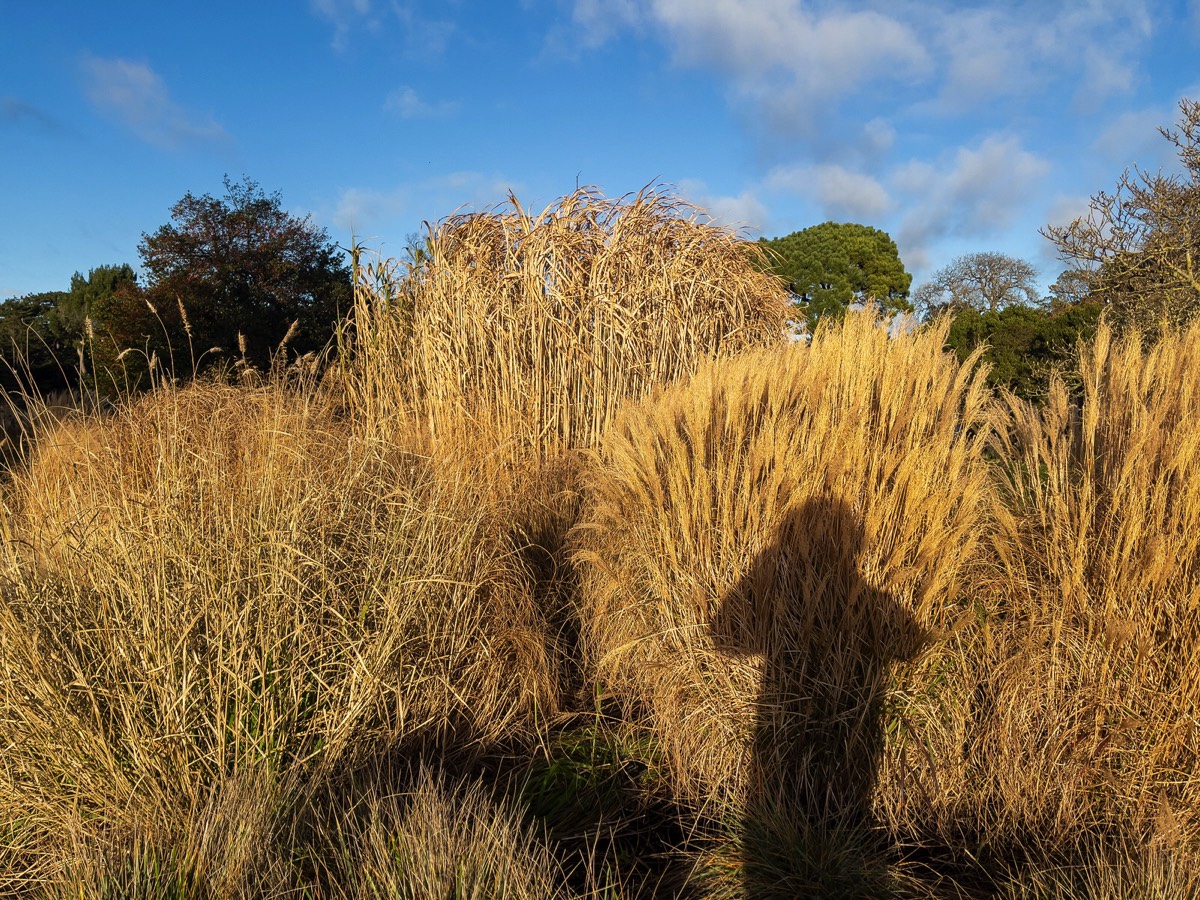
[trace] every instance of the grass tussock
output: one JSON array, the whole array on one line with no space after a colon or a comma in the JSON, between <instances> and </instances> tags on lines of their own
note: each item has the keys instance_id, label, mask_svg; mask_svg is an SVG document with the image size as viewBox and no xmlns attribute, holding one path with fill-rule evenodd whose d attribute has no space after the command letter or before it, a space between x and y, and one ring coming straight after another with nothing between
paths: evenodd
<instances>
[{"instance_id":1,"label":"grass tussock","mask_svg":"<svg viewBox=\"0 0 1200 900\"><path fill-rule=\"evenodd\" d=\"M523 819L521 810L510 801L498 800L482 781L455 782L444 776L424 772L410 791L367 799L330 840L338 849L329 855L341 863L333 895L348 900L428 900L451 897L466 900L509 898L516 900L563 900L574 895L567 889L565 875L550 843Z\"/></svg>"},{"instance_id":2,"label":"grass tussock","mask_svg":"<svg viewBox=\"0 0 1200 900\"><path fill-rule=\"evenodd\" d=\"M973 815L994 831L1032 831L1047 840L1073 841L1084 835L1105 841L1117 830L1151 846L1200 847L1200 414L1200 326L1145 347L1135 334L1119 341L1104 327L1081 355L1082 404L1072 407L1062 381L1055 381L1046 408L1038 410L1009 397L998 439L1003 489L1013 516L997 539L996 555L1005 567L996 587L999 619L979 650L994 674L983 683L973 756L983 797Z\"/></svg>"},{"instance_id":3,"label":"grass tussock","mask_svg":"<svg viewBox=\"0 0 1200 900\"><path fill-rule=\"evenodd\" d=\"M464 414L523 437L536 453L553 455L558 448L595 446L625 398L647 393L652 386L688 374L701 358L781 341L788 301L780 282L764 272L757 247L705 221L694 207L651 188L630 199L610 200L582 188L535 214L521 207L515 197L493 210L450 217L430 231L419 259L402 272L392 265L362 268L355 313L362 406L373 418L409 404L436 434Z\"/></svg>"},{"instance_id":4,"label":"grass tussock","mask_svg":"<svg viewBox=\"0 0 1200 900\"><path fill-rule=\"evenodd\" d=\"M820 330L810 345L753 353L701 367L694 377L629 408L606 438L579 534L586 641L602 686L623 699L629 714L645 720L669 754L681 795L698 804L717 802L728 817L862 821L873 804L902 804L904 795L875 797L885 732L896 754L905 730L936 731L957 726L947 697L926 697L956 646L948 636L961 619L964 564L974 555L987 518L989 485L981 453L986 396L981 375L943 355L944 327L893 339L872 314L849 316L844 326Z\"/></svg>"},{"instance_id":5,"label":"grass tussock","mask_svg":"<svg viewBox=\"0 0 1200 900\"><path fill-rule=\"evenodd\" d=\"M556 687L539 614L504 524L482 485L463 481L403 447L351 440L333 405L293 391L200 385L150 395L109 418L72 421L43 436L26 470L15 471L5 496L0 621L1 711L6 751L0 769L0 795L16 849L8 871L20 877L51 877L62 867L64 847L139 842L178 848L228 787L250 779L262 789L256 842L270 837L272 819L337 774L428 742L462 749L513 738L554 707Z\"/></svg>"},{"instance_id":6,"label":"grass tussock","mask_svg":"<svg viewBox=\"0 0 1200 900\"><path fill-rule=\"evenodd\" d=\"M1193 857L1159 845L1148 846L1133 839L1116 838L1103 845L1089 847L1069 861L1037 867L1016 867L1004 873L1000 878L994 895L1005 900L1074 900L1085 897L1089 900L1186 900L1200 895L1200 875Z\"/></svg>"}]
</instances>

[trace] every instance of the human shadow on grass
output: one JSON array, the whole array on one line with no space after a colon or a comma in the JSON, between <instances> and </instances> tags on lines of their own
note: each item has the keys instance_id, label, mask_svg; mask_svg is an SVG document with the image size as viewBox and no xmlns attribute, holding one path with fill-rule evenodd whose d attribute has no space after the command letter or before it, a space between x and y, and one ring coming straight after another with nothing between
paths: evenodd
<instances>
[{"instance_id":1,"label":"human shadow on grass","mask_svg":"<svg viewBox=\"0 0 1200 900\"><path fill-rule=\"evenodd\" d=\"M911 658L919 649L925 635L904 606L864 578L859 565L866 551L863 523L850 505L836 498L819 498L798 505L783 518L773 538L721 602L711 628L716 649L730 654L761 656L762 662L739 843L746 900L796 896L876 896L884 892L885 849L873 835L871 804L883 747L883 711L889 667L894 660Z\"/></svg>"}]
</instances>

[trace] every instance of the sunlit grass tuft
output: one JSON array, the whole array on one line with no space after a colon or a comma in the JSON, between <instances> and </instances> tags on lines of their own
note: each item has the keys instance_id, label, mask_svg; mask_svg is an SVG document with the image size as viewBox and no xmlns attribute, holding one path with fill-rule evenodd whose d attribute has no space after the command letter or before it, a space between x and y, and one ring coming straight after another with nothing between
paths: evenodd
<instances>
[{"instance_id":1,"label":"sunlit grass tuft","mask_svg":"<svg viewBox=\"0 0 1200 900\"><path fill-rule=\"evenodd\" d=\"M1004 624L978 652L983 672L972 757L982 795L970 813L994 832L1032 832L1051 846L1086 839L1108 842L1115 831L1152 846L1197 848L1200 838L1200 325L1144 348L1137 334L1118 341L1105 326L1081 354L1082 404L1074 407L1062 382L1055 380L1046 407L1038 410L1009 396L997 446L1005 497L1014 514L995 546L1004 573L997 583L997 610Z\"/></svg>"},{"instance_id":2,"label":"sunlit grass tuft","mask_svg":"<svg viewBox=\"0 0 1200 900\"><path fill-rule=\"evenodd\" d=\"M197 812L249 777L263 789L263 811L281 815L339 772L430 743L457 754L521 732L554 709L556 688L541 618L489 485L466 481L399 443L358 442L321 392L199 384L149 395L107 417L69 421L39 437L37 453L14 474L4 496L0 615L0 706L6 750L0 768L1 819L22 821L17 877L50 877L62 864L63 848L137 840L179 848ZM268 818L253 841L269 838Z\"/></svg>"},{"instance_id":3,"label":"sunlit grass tuft","mask_svg":"<svg viewBox=\"0 0 1200 900\"><path fill-rule=\"evenodd\" d=\"M951 637L965 607L961 579L987 528L991 491L982 455L986 401L982 374L942 353L945 326L895 339L870 312L818 332L811 344L759 351L702 366L695 376L627 408L605 440L578 534L586 642L602 687L624 700L629 715L647 722L669 754L680 795L740 828L756 817L860 819L872 808L906 803L902 782L876 796L885 731L892 755L942 729L961 738L952 689L936 681L957 649Z\"/></svg>"},{"instance_id":4,"label":"sunlit grass tuft","mask_svg":"<svg viewBox=\"0 0 1200 900\"><path fill-rule=\"evenodd\" d=\"M361 268L355 315L360 411L373 423L390 418L398 408L413 408L435 433L466 415L521 436L533 453L553 455L564 447L594 447L625 397L644 395L652 386L689 373L702 358L782 341L788 300L780 282L763 271L759 247L707 222L697 209L661 190L647 189L634 197L612 200L582 188L533 214L511 197L507 204L488 211L451 217L430 230L418 262L407 267L383 263Z\"/></svg>"}]
</instances>

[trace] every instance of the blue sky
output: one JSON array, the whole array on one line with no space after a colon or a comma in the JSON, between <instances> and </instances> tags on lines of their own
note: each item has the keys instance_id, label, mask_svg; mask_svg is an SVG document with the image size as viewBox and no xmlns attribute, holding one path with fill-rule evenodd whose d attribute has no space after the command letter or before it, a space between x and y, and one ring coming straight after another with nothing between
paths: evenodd
<instances>
[{"instance_id":1,"label":"blue sky","mask_svg":"<svg viewBox=\"0 0 1200 900\"><path fill-rule=\"evenodd\" d=\"M778 236L830 219L875 225L893 235L916 282L963 251L997 250L1028 258L1048 285L1061 268L1037 228L1074 217L1128 165L1171 168L1174 160L1155 127L1174 123L1180 96L1200 97L1200 2L1010 2L962 4L934 0L849 3L793 0L446 0L438 4L388 0L18 2L0 2L0 298L66 287L72 273L107 263L136 262L139 237L168 221L170 207L187 192L221 194L223 176L249 177L346 246L352 237L394 256L423 221L502 201L510 188L526 206L539 208L582 183L619 196L657 179L750 235Z\"/></svg>"}]
</instances>

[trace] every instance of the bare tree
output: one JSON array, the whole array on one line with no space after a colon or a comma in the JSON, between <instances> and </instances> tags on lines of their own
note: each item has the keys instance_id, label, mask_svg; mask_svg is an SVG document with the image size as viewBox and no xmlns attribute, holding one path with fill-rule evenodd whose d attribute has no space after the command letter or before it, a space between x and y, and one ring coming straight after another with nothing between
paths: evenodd
<instances>
[{"instance_id":1,"label":"bare tree","mask_svg":"<svg viewBox=\"0 0 1200 900\"><path fill-rule=\"evenodd\" d=\"M938 310L968 307L994 312L1011 305L1038 305L1039 297L1036 285L1037 271L1031 264L1022 259L996 252L969 253L956 258L947 266L934 272L929 281L918 288L914 295L915 304L927 315Z\"/></svg>"},{"instance_id":2,"label":"bare tree","mask_svg":"<svg viewBox=\"0 0 1200 900\"><path fill-rule=\"evenodd\" d=\"M1086 274L1089 292L1107 306L1110 319L1119 327L1135 327L1151 336L1166 327L1182 325L1200 313L1200 101L1181 99L1179 129L1159 128L1160 133L1174 146L1183 168L1182 174L1149 173L1136 168L1123 173L1113 193L1100 192L1091 199L1089 213L1064 226L1047 226L1040 232L1057 246L1060 258Z\"/></svg>"}]
</instances>

